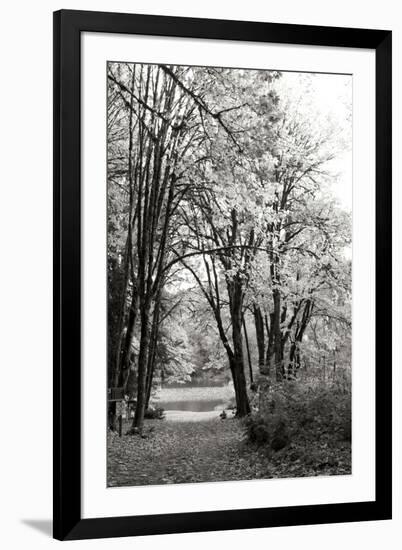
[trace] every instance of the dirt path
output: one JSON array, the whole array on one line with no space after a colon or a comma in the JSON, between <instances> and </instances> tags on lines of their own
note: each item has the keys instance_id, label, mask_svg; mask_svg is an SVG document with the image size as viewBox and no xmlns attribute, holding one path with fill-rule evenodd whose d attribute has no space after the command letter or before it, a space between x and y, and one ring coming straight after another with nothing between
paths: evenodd
<instances>
[{"instance_id":1,"label":"dirt path","mask_svg":"<svg viewBox=\"0 0 402 550\"><path fill-rule=\"evenodd\" d=\"M266 459L262 461L243 442L243 431L238 420L232 419L222 421L219 417L195 422L193 418L189 421L183 421L182 417L179 421L149 421L146 425L147 438L143 439L138 436L124 436L120 438L114 434L110 434L108 460L109 486L136 485L203 482L261 478L269 474Z\"/></svg>"},{"instance_id":2,"label":"dirt path","mask_svg":"<svg viewBox=\"0 0 402 550\"><path fill-rule=\"evenodd\" d=\"M146 420L145 431L146 437L134 436L124 436L120 438L115 434L109 433L108 450L108 486L158 485L162 484L241 480L327 475L350 474L350 443L337 441L332 437L322 437L317 440L305 440L295 441L281 451L267 455L267 449L262 447L258 450L244 442L244 431L241 421L234 419L222 420L218 417L204 419L204 413L188 413L173 410L169 420ZM128 422L124 427L123 434L130 427Z\"/></svg>"}]
</instances>

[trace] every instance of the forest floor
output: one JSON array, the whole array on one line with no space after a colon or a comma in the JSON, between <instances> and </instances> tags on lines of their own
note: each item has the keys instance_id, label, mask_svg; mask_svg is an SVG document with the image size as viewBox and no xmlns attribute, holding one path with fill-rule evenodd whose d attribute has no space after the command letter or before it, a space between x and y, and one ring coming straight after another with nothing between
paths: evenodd
<instances>
[{"instance_id":1,"label":"forest floor","mask_svg":"<svg viewBox=\"0 0 402 550\"><path fill-rule=\"evenodd\" d=\"M146 421L143 437L136 435L132 436L124 435L120 438L116 433L108 432L108 486L156 485L178 483L185 483L307 476L350 474L351 451L349 443L333 442L327 439L313 443L309 442L292 443L289 447L271 455L263 448L256 448L246 442L242 422L237 419L229 419L211 418L198 421L185 421L182 416L179 422L172 419ZM127 433L130 423L126 421L123 427L123 434Z\"/></svg>"}]
</instances>

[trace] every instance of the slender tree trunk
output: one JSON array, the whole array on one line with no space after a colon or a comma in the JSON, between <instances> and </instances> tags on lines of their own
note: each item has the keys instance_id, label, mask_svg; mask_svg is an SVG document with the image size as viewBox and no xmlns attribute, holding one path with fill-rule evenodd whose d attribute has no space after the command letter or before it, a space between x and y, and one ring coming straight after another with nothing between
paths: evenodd
<instances>
[{"instance_id":1,"label":"slender tree trunk","mask_svg":"<svg viewBox=\"0 0 402 550\"><path fill-rule=\"evenodd\" d=\"M119 313L118 330L118 342L117 346L115 364L114 385L119 386L121 382L122 370L127 369L128 367L127 352L130 356L131 341L127 342L127 337L125 341L125 347L122 358L121 348L123 341L123 324L125 316L125 307L128 287L130 267L132 260L132 238L134 211L135 210L134 201L134 188L133 153L134 142L133 137L133 110L134 96L135 74L135 68L132 73L130 96L130 104L128 130L129 135L128 144L128 152L127 175L129 186L129 202L128 225L127 235L124 258L124 279ZM135 324L135 316L134 318L133 327ZM132 304L130 310L131 314Z\"/></svg>"},{"instance_id":2,"label":"slender tree trunk","mask_svg":"<svg viewBox=\"0 0 402 550\"><path fill-rule=\"evenodd\" d=\"M273 324L271 327L273 334L273 355L271 358L271 364L273 359L274 366L274 370L277 381L282 381L284 376L283 358L282 337L282 333L280 324L281 304L281 298L279 289L275 288L273 291L273 300L274 304L273 319Z\"/></svg>"},{"instance_id":3,"label":"slender tree trunk","mask_svg":"<svg viewBox=\"0 0 402 550\"><path fill-rule=\"evenodd\" d=\"M265 364L265 339L263 317L260 308L255 304L253 309L254 317L258 354L258 362L259 370L260 374L264 374Z\"/></svg>"},{"instance_id":4,"label":"slender tree trunk","mask_svg":"<svg viewBox=\"0 0 402 550\"><path fill-rule=\"evenodd\" d=\"M254 383L253 374L252 364L251 359L250 352L248 335L244 315L242 320L244 333L246 345L247 354L249 370L250 383L251 385Z\"/></svg>"},{"instance_id":5,"label":"slender tree trunk","mask_svg":"<svg viewBox=\"0 0 402 550\"><path fill-rule=\"evenodd\" d=\"M232 324L233 356L233 366L234 378L237 383L237 416L242 417L250 413L250 407L247 392L246 380L244 370L244 362L242 338L242 307L243 293L240 281L235 276L234 280L229 282L231 318Z\"/></svg>"},{"instance_id":6,"label":"slender tree trunk","mask_svg":"<svg viewBox=\"0 0 402 550\"><path fill-rule=\"evenodd\" d=\"M147 362L149 349L150 335L149 319L150 311L150 301L147 296L141 309L141 332L140 347L138 361L137 392L137 404L133 423L133 427L138 429L141 432L143 426L146 401L146 386Z\"/></svg>"},{"instance_id":7,"label":"slender tree trunk","mask_svg":"<svg viewBox=\"0 0 402 550\"><path fill-rule=\"evenodd\" d=\"M273 331L275 317L274 313L269 314L270 320L270 330L268 336L267 348L266 352L265 367L268 371L270 374L273 360L274 350L274 329Z\"/></svg>"},{"instance_id":8,"label":"slender tree trunk","mask_svg":"<svg viewBox=\"0 0 402 550\"><path fill-rule=\"evenodd\" d=\"M236 417L243 417L249 414L251 410L248 397L246 380L244 370L244 369L240 363L233 358L230 367L233 379L235 393L236 403Z\"/></svg>"},{"instance_id":9,"label":"slender tree trunk","mask_svg":"<svg viewBox=\"0 0 402 550\"><path fill-rule=\"evenodd\" d=\"M268 394L271 383L271 359L273 346L273 342L272 338L273 332L270 328L267 314L263 316L260 308L255 304L254 311L257 344L259 360L258 393L259 410L262 414L266 407ZM267 335L267 346L265 346L265 331Z\"/></svg>"},{"instance_id":10,"label":"slender tree trunk","mask_svg":"<svg viewBox=\"0 0 402 550\"><path fill-rule=\"evenodd\" d=\"M133 288L133 293L130 306L127 323L127 327L126 334L124 340L124 344L121 361L121 373L123 380L119 379L119 383L123 383L126 390L129 377L130 359L132 343L134 338L136 321L137 317L138 309L138 294L136 288Z\"/></svg>"},{"instance_id":11,"label":"slender tree trunk","mask_svg":"<svg viewBox=\"0 0 402 550\"><path fill-rule=\"evenodd\" d=\"M146 402L145 409L146 411L149 407L149 406L151 395L152 387L154 372L154 368L152 368L152 370L150 372L149 377L147 377L146 388Z\"/></svg>"},{"instance_id":12,"label":"slender tree trunk","mask_svg":"<svg viewBox=\"0 0 402 550\"><path fill-rule=\"evenodd\" d=\"M298 343L295 338L295 340L291 343L290 347L289 356L288 372L288 376L291 378L295 378L296 376L297 371L300 366L300 354L298 348Z\"/></svg>"},{"instance_id":13,"label":"slender tree trunk","mask_svg":"<svg viewBox=\"0 0 402 550\"><path fill-rule=\"evenodd\" d=\"M147 370L146 383L146 404L145 409L148 409L151 395L152 387L152 383L154 374L158 335L159 322L160 306L160 300L158 296L155 304L153 317L151 333L149 349Z\"/></svg>"},{"instance_id":14,"label":"slender tree trunk","mask_svg":"<svg viewBox=\"0 0 402 550\"><path fill-rule=\"evenodd\" d=\"M204 258L208 279L208 287L206 288L197 274L190 266L183 262L185 266L193 275L203 293L211 307L215 318L219 335L227 354L235 392L237 416L246 416L250 411L250 407L247 394L246 380L244 373L244 365L242 343L242 302L241 281L237 282L237 295L233 296L235 288L234 282L227 279L226 283L229 296L232 327L233 350L228 340L223 326L221 314L221 305L218 279L214 262L212 262L212 272L215 282L212 284L211 271Z\"/></svg>"},{"instance_id":15,"label":"slender tree trunk","mask_svg":"<svg viewBox=\"0 0 402 550\"><path fill-rule=\"evenodd\" d=\"M117 387L120 381L121 373L122 346L124 337L123 331L126 303L129 274L129 253L128 249L130 241L129 236L127 239L124 263L124 279L120 295L120 301L118 318L117 329L116 331L118 336L114 357L115 357L113 374L111 386Z\"/></svg>"},{"instance_id":16,"label":"slender tree trunk","mask_svg":"<svg viewBox=\"0 0 402 550\"><path fill-rule=\"evenodd\" d=\"M133 196L135 179L136 204L135 217L131 216L129 226L136 229L136 276L132 275L136 285L129 314L127 331L125 336L122 363L128 373L130 362L130 351L135 329L136 318L140 315L140 345L137 370L137 404L133 423L133 427L141 431L143 425L145 408L149 398L154 366L157 333L151 327L151 312L157 310L158 293L163 286L166 249L169 237L169 230L172 217L175 186L174 170L188 144L180 150L180 141L186 133L184 119L192 114L184 102L186 95L183 90L180 97L176 93L177 81L159 68L154 71L153 67L140 65L137 74L132 79L132 87L136 86L136 107L133 107L134 94L112 78L120 87L122 94L130 93L130 101L125 104L130 108L129 163L128 175L130 179L130 214L132 214ZM177 125L173 127L173 120L159 113L175 113ZM133 139L132 123L135 115L136 140ZM132 161L137 158L134 172Z\"/></svg>"},{"instance_id":17,"label":"slender tree trunk","mask_svg":"<svg viewBox=\"0 0 402 550\"><path fill-rule=\"evenodd\" d=\"M289 373L293 378L297 376L297 372L299 371L301 364L300 346L306 329L311 318L312 308L313 310L313 304L311 300L306 300L301 320L297 322L296 327L294 339L290 347L289 358L289 368L288 366Z\"/></svg>"}]
</instances>

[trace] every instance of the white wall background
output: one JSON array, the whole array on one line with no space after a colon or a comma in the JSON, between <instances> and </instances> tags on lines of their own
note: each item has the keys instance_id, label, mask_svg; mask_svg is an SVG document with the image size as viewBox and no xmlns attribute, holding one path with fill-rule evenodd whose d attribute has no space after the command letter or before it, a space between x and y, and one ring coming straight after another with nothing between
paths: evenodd
<instances>
[{"instance_id":1,"label":"white wall background","mask_svg":"<svg viewBox=\"0 0 402 550\"><path fill-rule=\"evenodd\" d=\"M195 2L180 0L146 0L51 1L32 2L15 0L2 6L0 85L1 173L0 213L1 262L0 277L0 363L1 367L0 400L0 541L2 547L11 550L15 548L46 549L59 543L50 539L52 452L51 428L52 424L52 180L52 11L60 8L85 9L278 22L392 29L394 33L394 385L394 520L386 522L282 528L255 530L75 542L79 548L128 548L135 544L137 549L163 548L169 550L227 547L234 550L247 546L302 550L352 548L356 545L367 550L380 548L399 549L402 536L401 421L402 415L401 334L402 330L401 271L401 219L399 215L401 200L401 107L401 41L402 21L396 0L384 0L380 3L367 0L324 2L320 0L283 0L279 2L206 0Z\"/></svg>"}]
</instances>

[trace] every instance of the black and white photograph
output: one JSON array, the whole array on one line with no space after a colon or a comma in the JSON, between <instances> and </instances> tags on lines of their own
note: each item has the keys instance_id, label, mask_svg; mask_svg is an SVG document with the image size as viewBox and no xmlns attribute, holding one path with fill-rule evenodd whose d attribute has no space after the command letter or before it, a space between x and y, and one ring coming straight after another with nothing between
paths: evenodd
<instances>
[{"instance_id":1,"label":"black and white photograph","mask_svg":"<svg viewBox=\"0 0 402 550\"><path fill-rule=\"evenodd\" d=\"M107 62L107 382L107 487L112 487L348 475L352 474L352 431L351 427L352 363L352 75L218 67L187 66L113 61Z\"/></svg>"},{"instance_id":2,"label":"black and white photograph","mask_svg":"<svg viewBox=\"0 0 402 550\"><path fill-rule=\"evenodd\" d=\"M259 1L109 0L34 3L22 0L3 7L2 164L2 372L1 548L51 550L61 541L76 541L83 550L92 548L154 550L256 549L336 550L353 548L353 541L366 550L399 549L402 532L401 465L402 373L402 247L401 124L401 24L397 3L386 0L379 6L340 0L335 5L312 0L269 3Z\"/></svg>"}]
</instances>

